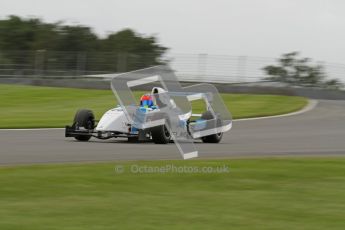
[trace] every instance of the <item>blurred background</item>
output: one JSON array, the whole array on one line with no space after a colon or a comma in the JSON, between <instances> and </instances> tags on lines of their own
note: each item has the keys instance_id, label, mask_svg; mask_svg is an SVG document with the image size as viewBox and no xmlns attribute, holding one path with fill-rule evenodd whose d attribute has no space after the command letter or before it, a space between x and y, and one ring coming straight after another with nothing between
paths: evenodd
<instances>
[{"instance_id":1,"label":"blurred background","mask_svg":"<svg viewBox=\"0 0 345 230\"><path fill-rule=\"evenodd\" d=\"M277 87L281 86L325 88L330 89L343 89L345 77L345 64L314 60L300 53L293 50L276 57L268 57L245 55L232 55L226 54L218 55L210 53L179 53L159 43L157 36L141 34L131 29L127 28L114 32L110 32L105 36L98 35L91 27L79 24L70 24L63 22L47 22L35 16L26 17L11 15L3 17L0 21L0 83L20 83L25 82L29 79L90 79L107 80L115 74L131 71L161 64L168 64L175 70L180 81L191 82L238 83L249 85L270 86Z\"/></svg>"}]
</instances>

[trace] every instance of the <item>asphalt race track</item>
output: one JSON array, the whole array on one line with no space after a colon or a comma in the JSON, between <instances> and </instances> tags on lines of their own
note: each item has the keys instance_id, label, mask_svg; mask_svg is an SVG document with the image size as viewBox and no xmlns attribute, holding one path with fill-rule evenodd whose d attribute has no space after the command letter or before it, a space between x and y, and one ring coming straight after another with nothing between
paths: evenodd
<instances>
[{"instance_id":1,"label":"asphalt race track","mask_svg":"<svg viewBox=\"0 0 345 230\"><path fill-rule=\"evenodd\" d=\"M318 105L312 110L298 115L254 120L234 121L232 130L224 135L221 144L204 144L199 141L195 144L199 151L200 158L217 158L280 155L345 155L345 101L319 101ZM64 129L53 129L49 130L0 130L0 164L20 164L43 163L72 162L99 161L134 160L177 159L182 159L174 144L164 145L158 145L151 143L129 143L124 139L111 139L103 141L92 138L90 142L78 142L71 138L64 138Z\"/></svg>"}]
</instances>

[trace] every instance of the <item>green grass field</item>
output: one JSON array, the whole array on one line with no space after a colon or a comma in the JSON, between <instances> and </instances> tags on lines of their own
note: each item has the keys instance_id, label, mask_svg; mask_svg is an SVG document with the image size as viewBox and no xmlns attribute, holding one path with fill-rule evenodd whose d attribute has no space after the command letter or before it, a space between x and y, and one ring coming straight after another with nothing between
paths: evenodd
<instances>
[{"instance_id":1,"label":"green grass field","mask_svg":"<svg viewBox=\"0 0 345 230\"><path fill-rule=\"evenodd\" d=\"M0 229L41 230L128 229L244 229L345 229L345 158L288 158L211 160L131 162L55 165L17 166L0 167ZM230 173L213 174L173 173L137 174L131 173L129 169L134 165L158 167L172 164L175 166L214 167L226 165L230 167ZM125 173L116 173L114 169L117 164L124 165Z\"/></svg>"},{"instance_id":2,"label":"green grass field","mask_svg":"<svg viewBox=\"0 0 345 230\"><path fill-rule=\"evenodd\" d=\"M94 110L97 120L107 110L118 105L111 90L94 90L76 89L47 87L27 86L0 84L0 128L26 128L49 127L63 127L72 122L76 110L83 108L88 108ZM223 99L231 112L234 118L243 118L264 116L282 114L295 111L304 107L308 103L305 98L299 97L268 95L223 94L222 95ZM196 111L201 108L202 104L197 102ZM143 92L138 92L136 96L138 99Z\"/></svg>"}]
</instances>

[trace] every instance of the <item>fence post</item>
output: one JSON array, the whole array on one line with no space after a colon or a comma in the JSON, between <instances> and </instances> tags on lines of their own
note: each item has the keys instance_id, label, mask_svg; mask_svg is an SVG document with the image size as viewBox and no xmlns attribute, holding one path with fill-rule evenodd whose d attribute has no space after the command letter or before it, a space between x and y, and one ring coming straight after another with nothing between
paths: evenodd
<instances>
[{"instance_id":1,"label":"fence post","mask_svg":"<svg viewBox=\"0 0 345 230\"><path fill-rule=\"evenodd\" d=\"M35 75L36 77L41 76L43 75L44 71L45 54L46 50L36 50L35 55Z\"/></svg>"},{"instance_id":2,"label":"fence post","mask_svg":"<svg viewBox=\"0 0 345 230\"><path fill-rule=\"evenodd\" d=\"M122 73L122 72L126 72L127 70L127 61L128 53L126 52L120 52L119 54L118 52L117 67L117 72Z\"/></svg>"},{"instance_id":3,"label":"fence post","mask_svg":"<svg viewBox=\"0 0 345 230\"><path fill-rule=\"evenodd\" d=\"M203 82L208 79L206 79L207 65L208 54L204 54L206 53L202 54L199 54L198 57L198 75L197 77L200 82Z\"/></svg>"},{"instance_id":4,"label":"fence post","mask_svg":"<svg viewBox=\"0 0 345 230\"><path fill-rule=\"evenodd\" d=\"M247 81L246 77L247 65L247 56L238 56L238 60L237 73L238 77L237 75L237 81L238 83L245 82Z\"/></svg>"},{"instance_id":5,"label":"fence post","mask_svg":"<svg viewBox=\"0 0 345 230\"><path fill-rule=\"evenodd\" d=\"M86 52L78 52L77 55L77 61L76 72L76 76L80 76L84 74L85 74L86 60Z\"/></svg>"}]
</instances>

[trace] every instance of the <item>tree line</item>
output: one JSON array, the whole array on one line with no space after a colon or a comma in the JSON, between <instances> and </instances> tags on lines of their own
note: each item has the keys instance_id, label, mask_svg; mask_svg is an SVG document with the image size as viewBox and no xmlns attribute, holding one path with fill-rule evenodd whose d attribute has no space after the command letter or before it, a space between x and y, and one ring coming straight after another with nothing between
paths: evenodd
<instances>
[{"instance_id":1,"label":"tree line","mask_svg":"<svg viewBox=\"0 0 345 230\"><path fill-rule=\"evenodd\" d=\"M119 68L123 68L123 71L133 70L159 64L162 62L162 57L167 48L158 44L156 37L141 35L130 29L124 29L120 31L108 34L104 39L96 35L90 27L81 25L66 25L60 22L54 23L47 23L38 18L23 18L13 15L0 21L0 63L28 65L33 65L38 61L46 68L76 68L82 60L85 69L92 70L119 71ZM42 60L37 60L37 51L42 55Z\"/></svg>"},{"instance_id":2,"label":"tree line","mask_svg":"<svg viewBox=\"0 0 345 230\"><path fill-rule=\"evenodd\" d=\"M333 89L340 89L344 87L341 81L337 79L329 79L326 74L323 65L319 64L313 64L310 58L299 57L299 52L291 52L282 55L278 60L278 65L270 65L263 68L264 72L269 76L263 79L265 80L284 83L288 85L308 87L313 87Z\"/></svg>"}]
</instances>

